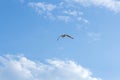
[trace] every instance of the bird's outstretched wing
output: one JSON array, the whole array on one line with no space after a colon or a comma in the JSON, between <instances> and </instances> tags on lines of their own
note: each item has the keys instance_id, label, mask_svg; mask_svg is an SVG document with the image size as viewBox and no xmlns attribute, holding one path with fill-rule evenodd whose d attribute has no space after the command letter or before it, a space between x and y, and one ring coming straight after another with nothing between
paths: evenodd
<instances>
[{"instance_id":1,"label":"bird's outstretched wing","mask_svg":"<svg viewBox=\"0 0 120 80\"><path fill-rule=\"evenodd\" d=\"M65 35L68 37L72 39L75 39L71 36L69 35Z\"/></svg>"},{"instance_id":2,"label":"bird's outstretched wing","mask_svg":"<svg viewBox=\"0 0 120 80\"><path fill-rule=\"evenodd\" d=\"M73 37L67 34L62 34L64 35L60 35L57 39L58 40L61 38L68 37L72 39L75 39Z\"/></svg>"},{"instance_id":3,"label":"bird's outstretched wing","mask_svg":"<svg viewBox=\"0 0 120 80\"><path fill-rule=\"evenodd\" d=\"M61 36L61 35L56 39L59 40Z\"/></svg>"}]
</instances>

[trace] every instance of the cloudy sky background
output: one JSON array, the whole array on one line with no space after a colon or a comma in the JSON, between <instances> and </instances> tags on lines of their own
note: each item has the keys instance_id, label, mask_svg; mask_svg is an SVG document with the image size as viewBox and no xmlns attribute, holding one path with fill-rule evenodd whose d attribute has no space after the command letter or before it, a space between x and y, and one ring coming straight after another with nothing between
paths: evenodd
<instances>
[{"instance_id":1,"label":"cloudy sky background","mask_svg":"<svg viewBox=\"0 0 120 80\"><path fill-rule=\"evenodd\" d=\"M0 2L0 11L1 9L0 18L0 37L1 35L0 42L0 79L5 80L62 80L116 80L120 80L119 74L120 74L119 64L120 60L120 40L119 36L120 32L120 1L118 0L55 0L57 1L49 0L5 0ZM64 33L68 33L75 38L72 40L67 38L57 41L58 36Z\"/></svg>"}]
</instances>

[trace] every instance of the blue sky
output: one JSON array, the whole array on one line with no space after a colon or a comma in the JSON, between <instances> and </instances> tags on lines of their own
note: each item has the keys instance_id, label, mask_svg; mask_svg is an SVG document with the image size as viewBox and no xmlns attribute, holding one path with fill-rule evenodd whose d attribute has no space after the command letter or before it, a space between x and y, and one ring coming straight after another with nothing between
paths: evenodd
<instances>
[{"instance_id":1,"label":"blue sky","mask_svg":"<svg viewBox=\"0 0 120 80\"><path fill-rule=\"evenodd\" d=\"M77 80L100 80L99 77L103 80L120 80L119 74L120 74L119 64L120 60L120 36L119 38L120 30L120 26L119 28L120 22L120 1L118 0L70 0L72 1L66 0L55 0L57 1L49 0L1 0L0 3L0 38L0 71L1 69L0 75L1 79L6 80L19 80L22 75L22 80L26 79L26 76L19 74L18 78L5 78L7 77L7 69L12 69L16 61L17 62L25 74L28 75L26 71L31 72L32 78L28 76L27 80L46 80L50 79L55 80L63 79L61 75L65 74L66 69L70 75L75 75L69 77L69 79L67 75L63 75L65 79ZM77 75L70 71L72 65L75 65L74 70L80 70L79 66L83 66L82 71L89 75L84 77L86 78L80 77L77 76L82 76L84 75L81 71L76 73ZM58 36L65 33L69 34L75 38L73 39L66 38L61 40L57 41ZM48 69L56 66L58 67L52 70L55 71L53 75L46 76L47 78L43 79L44 75L51 74L51 72L47 72L46 68ZM18 66L14 66L17 67L11 72L18 71L15 73L21 73ZM42 68L40 67L44 67L43 70L47 73L42 72L41 70L37 70L37 68ZM32 68L32 72L27 65L33 65ZM41 75L40 77L33 75L35 71L37 75ZM65 69L61 69L60 65L66 68ZM58 78L54 78L54 75L59 76ZM38 61L44 65L37 64ZM21 65L25 66L27 68L23 68ZM60 75L59 71L63 71ZM45 61L49 59L52 61ZM6 68L2 67L3 64ZM35 66L35 69L33 69L33 66ZM70 68L68 71L67 67ZM88 69L91 71L86 71ZM6 61L6 64L3 62ZM48 67L42 66L45 65ZM92 73L92 75L88 73ZM42 73L40 74L39 71ZM78 78L74 79L76 77Z\"/></svg>"}]
</instances>

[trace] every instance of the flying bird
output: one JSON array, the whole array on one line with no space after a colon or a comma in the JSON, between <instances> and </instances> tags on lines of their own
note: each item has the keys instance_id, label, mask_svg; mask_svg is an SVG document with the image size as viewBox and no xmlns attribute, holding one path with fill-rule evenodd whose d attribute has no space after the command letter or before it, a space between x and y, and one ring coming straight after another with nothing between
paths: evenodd
<instances>
[{"instance_id":1,"label":"flying bird","mask_svg":"<svg viewBox=\"0 0 120 80\"><path fill-rule=\"evenodd\" d=\"M57 40L61 39L59 38L63 38L67 37L73 39L75 39L73 37L67 34L63 34L59 36Z\"/></svg>"}]
</instances>

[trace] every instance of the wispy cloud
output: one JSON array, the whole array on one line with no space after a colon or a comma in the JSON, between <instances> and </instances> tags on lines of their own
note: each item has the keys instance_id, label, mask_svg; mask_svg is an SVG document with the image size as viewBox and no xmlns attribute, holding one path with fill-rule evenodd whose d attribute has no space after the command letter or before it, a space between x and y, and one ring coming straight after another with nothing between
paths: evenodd
<instances>
[{"instance_id":1,"label":"wispy cloud","mask_svg":"<svg viewBox=\"0 0 120 80\"><path fill-rule=\"evenodd\" d=\"M94 32L89 32L87 33L89 40L89 42L93 41L92 42L100 40L101 36L101 34L97 32L98 33Z\"/></svg>"},{"instance_id":2,"label":"wispy cloud","mask_svg":"<svg viewBox=\"0 0 120 80\"><path fill-rule=\"evenodd\" d=\"M73 22L78 22L82 21L86 23L88 23L88 20L83 17L84 13L83 10L82 12L80 7L82 6L83 7L88 7L92 6L105 8L115 12L120 12L120 1L116 0L63 0L60 2L55 4L43 2L28 2L28 5L34 9L35 9L37 13L43 16L46 16L48 18L60 20L62 20L66 22L75 21Z\"/></svg>"},{"instance_id":3,"label":"wispy cloud","mask_svg":"<svg viewBox=\"0 0 120 80\"><path fill-rule=\"evenodd\" d=\"M33 8L40 14L47 13L53 11L56 7L57 6L49 3L50 4L48 4L44 2L40 2L34 3L36 2L31 2L30 1L29 6Z\"/></svg>"},{"instance_id":4,"label":"wispy cloud","mask_svg":"<svg viewBox=\"0 0 120 80\"><path fill-rule=\"evenodd\" d=\"M112 11L116 12L120 12L120 1L118 0L65 0L66 2L72 5L77 4L79 4L85 7L88 7L93 6L106 8Z\"/></svg>"},{"instance_id":5,"label":"wispy cloud","mask_svg":"<svg viewBox=\"0 0 120 80\"><path fill-rule=\"evenodd\" d=\"M0 79L3 80L101 80L100 78L92 77L92 73L87 69L83 67L82 66L77 64L74 61L68 60L69 61L55 60L56 59L52 60L53 59L48 60L47 59L47 63L36 62L28 59L26 57L22 56L15 56L7 55L5 56L0 56Z\"/></svg>"},{"instance_id":6,"label":"wispy cloud","mask_svg":"<svg viewBox=\"0 0 120 80\"><path fill-rule=\"evenodd\" d=\"M81 21L86 22L84 18L83 17L83 12L79 9L74 7L73 9L73 7L68 5L65 1L61 1L60 3L56 4L49 3L43 2L29 2L28 5L34 9L35 9L35 10L38 14L48 18L51 19L57 20L61 20L67 22L74 22L72 21L76 22L80 22Z\"/></svg>"}]
</instances>

